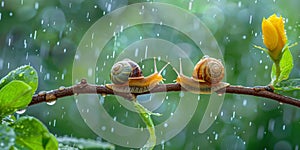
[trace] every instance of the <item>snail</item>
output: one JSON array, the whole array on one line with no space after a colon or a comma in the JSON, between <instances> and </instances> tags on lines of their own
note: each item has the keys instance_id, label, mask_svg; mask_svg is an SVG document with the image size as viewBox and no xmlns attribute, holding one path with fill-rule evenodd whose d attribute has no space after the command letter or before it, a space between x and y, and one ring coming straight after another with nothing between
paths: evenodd
<instances>
[{"instance_id":1,"label":"snail","mask_svg":"<svg viewBox=\"0 0 300 150\"><path fill-rule=\"evenodd\" d=\"M152 89L160 82L164 80L164 79L161 74L163 70L167 67L168 63L159 71L157 71L156 63L156 59L154 57L154 73L146 77L143 76L141 69L137 63L129 59L125 59L114 64L111 70L110 78L113 83L114 84L106 84L105 86L110 89L111 89L116 92L125 93L143 93L148 92Z\"/></svg>"},{"instance_id":2,"label":"snail","mask_svg":"<svg viewBox=\"0 0 300 150\"><path fill-rule=\"evenodd\" d=\"M211 94L211 93L222 89L230 85L228 84L230 83L221 82L224 76L224 67L220 61L214 58L208 57L209 56L204 56L196 65L194 68L193 72L192 77L188 77L183 74L182 70L182 66L181 59L180 60L180 72L179 72L174 68L173 68L175 72L176 72L178 76L176 80L177 83L179 84L188 91L198 94Z\"/></svg>"}]
</instances>

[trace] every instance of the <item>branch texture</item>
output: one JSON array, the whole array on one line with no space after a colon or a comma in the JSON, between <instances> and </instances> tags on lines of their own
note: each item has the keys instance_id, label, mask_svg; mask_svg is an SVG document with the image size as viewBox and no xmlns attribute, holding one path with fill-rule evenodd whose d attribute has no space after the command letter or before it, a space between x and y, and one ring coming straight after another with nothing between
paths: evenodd
<instances>
[{"instance_id":1,"label":"branch texture","mask_svg":"<svg viewBox=\"0 0 300 150\"><path fill-rule=\"evenodd\" d=\"M89 94L116 95L121 96L129 100L133 99L134 97L138 95L150 93L150 92L140 93L137 94L133 93L117 93L107 88L103 85L94 85L88 84L86 80L82 78L81 82L73 86L67 87L60 87L59 89L48 91L42 91L32 97L32 102L28 105L32 105L44 102L49 102L54 101L60 98L77 94ZM277 101L281 103L289 104L295 106L300 107L300 100L293 98L274 93L272 88L268 86L251 87L247 87L230 85L224 89L217 91L217 93L226 93L241 94L267 98ZM180 91L187 91L178 84L174 83L169 84L160 84L155 87L151 90L151 93L165 92Z\"/></svg>"}]
</instances>

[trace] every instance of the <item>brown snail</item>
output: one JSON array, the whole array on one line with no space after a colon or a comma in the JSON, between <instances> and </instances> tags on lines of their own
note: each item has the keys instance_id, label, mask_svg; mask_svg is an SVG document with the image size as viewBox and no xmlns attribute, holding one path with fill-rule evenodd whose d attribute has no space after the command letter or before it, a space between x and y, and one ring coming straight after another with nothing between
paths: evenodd
<instances>
[{"instance_id":1,"label":"brown snail","mask_svg":"<svg viewBox=\"0 0 300 150\"><path fill-rule=\"evenodd\" d=\"M155 57L154 59L154 73L146 77L143 76L141 69L137 63L129 59L125 59L114 64L111 70L111 71L110 77L113 84L106 84L105 86L110 89L111 89L116 92L127 93L144 93L149 91L154 88L157 84L163 80L163 78L161 74L164 69L166 68L169 63L164 66L160 71L157 71L156 62Z\"/></svg>"},{"instance_id":2,"label":"brown snail","mask_svg":"<svg viewBox=\"0 0 300 150\"><path fill-rule=\"evenodd\" d=\"M206 56L204 56L196 65L194 68L193 72L192 77L188 77L183 74L182 70L182 66L181 59L180 60L180 72L178 72L174 67L174 69L178 76L176 80L177 83L179 84L188 91L198 94L211 94L211 93L222 89L230 85L228 84L230 83L221 82L221 81L224 77L224 73L225 73L223 64L218 60L217 59Z\"/></svg>"}]
</instances>

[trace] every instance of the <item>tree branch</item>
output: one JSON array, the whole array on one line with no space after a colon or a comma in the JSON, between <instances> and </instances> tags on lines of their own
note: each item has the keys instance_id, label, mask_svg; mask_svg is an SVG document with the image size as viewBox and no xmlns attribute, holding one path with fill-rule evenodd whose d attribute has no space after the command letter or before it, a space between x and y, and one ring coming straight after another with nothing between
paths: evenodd
<instances>
[{"instance_id":1,"label":"tree branch","mask_svg":"<svg viewBox=\"0 0 300 150\"><path fill-rule=\"evenodd\" d=\"M174 83L166 84L160 84L155 87L149 92L135 94L125 93L116 93L110 89L107 88L103 85L94 85L88 84L86 80L82 78L81 82L73 86L67 87L60 87L59 89L53 90L47 92L43 91L38 94L34 95L30 104L28 105L32 105L44 102L49 102L54 101L60 98L77 94L97 94L108 95L108 94L121 96L129 100L131 100L135 96L150 93L166 92L177 91L187 91L178 84ZM272 88L268 86L251 87L247 87L230 85L224 89L217 91L217 93L230 93L239 94L250 95L267 98L278 101L278 102L288 104L295 106L300 107L300 100L293 98L274 93Z\"/></svg>"}]
</instances>

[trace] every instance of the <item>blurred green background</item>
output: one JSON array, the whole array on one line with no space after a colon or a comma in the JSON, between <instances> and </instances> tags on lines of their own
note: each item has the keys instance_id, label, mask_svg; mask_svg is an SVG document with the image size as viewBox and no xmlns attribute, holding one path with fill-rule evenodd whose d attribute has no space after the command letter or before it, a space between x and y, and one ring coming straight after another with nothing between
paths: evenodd
<instances>
[{"instance_id":1,"label":"blurred green background","mask_svg":"<svg viewBox=\"0 0 300 150\"><path fill-rule=\"evenodd\" d=\"M54 0L50 1L32 0L1 0L0 5L0 77L6 75L10 70L25 64L31 64L39 73L39 86L38 91L45 91L55 89L61 86L72 86L72 67L77 46L85 33L99 18L113 10L123 6L146 1L126 0L119 1L115 0ZM214 35L223 53L226 65L227 81L234 85L254 86L259 85L267 85L270 81L271 61L266 54L254 48L253 44L262 46L261 23L263 17L267 17L275 13L285 18L285 28L290 44L300 40L300 14L298 13L300 1L296 0L285 1L265 0L238 1L234 0L194 0L190 1L176 0L160 0L156 1L175 5L184 9L195 15L204 22ZM198 116L203 114L209 96L203 96L192 119L184 129L176 136L163 144L156 146L156 149L299 149L300 121L300 109L292 106L283 104L267 99L241 95L226 94L222 109L217 119L205 133L197 133L200 120ZM24 115L31 115L37 117L47 126L49 130L57 136L71 136L81 138L102 139L90 130L81 117L77 108L74 97L65 97L57 101L54 105L40 104L28 107ZM126 29L117 39L111 39L98 61L99 71L108 72L113 62L103 63L106 55L111 54L111 50L117 50L116 55L133 42L143 38L158 37L164 39L197 52L197 48L190 39L174 29L163 26L145 24ZM107 96L103 104L111 116L116 117L119 122L132 126L144 126L138 115L128 111L117 102L114 96ZM164 120L177 106L179 99L178 93L168 93L168 98L157 111L165 115L161 118L154 117L154 122L158 123ZM292 79L300 76L299 45L291 49L295 66L291 74ZM169 66L165 75L166 83L171 83L177 77ZM97 76L96 83L101 84L109 82L109 74L105 76ZM195 64L203 54L189 56ZM300 94L296 92L285 93L286 94L300 99ZM153 69L145 67L143 71L145 75L150 74ZM145 66L152 66L152 60L143 62ZM117 146L117 149L127 149L127 148ZM159 63L159 68L164 65Z\"/></svg>"}]
</instances>

